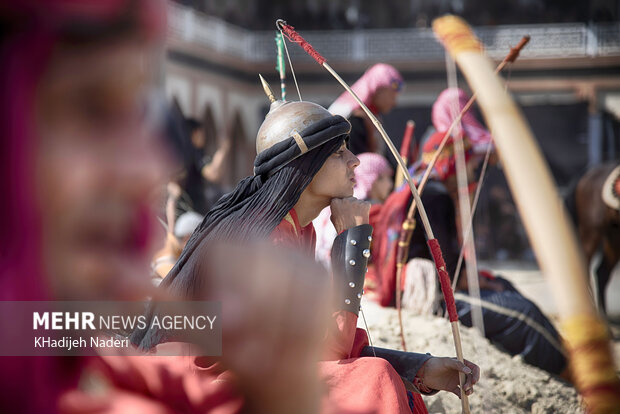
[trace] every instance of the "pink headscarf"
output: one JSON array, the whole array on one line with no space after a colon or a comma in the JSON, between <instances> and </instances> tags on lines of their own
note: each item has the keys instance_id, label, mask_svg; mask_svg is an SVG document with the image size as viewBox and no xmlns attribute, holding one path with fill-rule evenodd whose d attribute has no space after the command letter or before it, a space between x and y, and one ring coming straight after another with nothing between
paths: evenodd
<instances>
[{"instance_id":1,"label":"pink headscarf","mask_svg":"<svg viewBox=\"0 0 620 414\"><path fill-rule=\"evenodd\" d=\"M385 158L381 155L374 153L364 153L357 155L360 161L360 165L355 170L355 175L356 183L354 191L354 197L363 200L367 199L373 184L381 174L388 173L392 173L393 169Z\"/></svg>"},{"instance_id":2,"label":"pink headscarf","mask_svg":"<svg viewBox=\"0 0 620 414\"><path fill-rule=\"evenodd\" d=\"M432 108L432 121L433 125L437 131L445 133L450 127L452 123L466 104L469 98L466 92L459 88L448 88L441 92ZM474 153L482 153L486 152L488 145L492 145L492 137L489 131L480 124L472 113L468 111L464 115L461 121L462 128L464 133L469 139L472 144ZM458 108L456 103L458 100Z\"/></svg>"},{"instance_id":3,"label":"pink headscarf","mask_svg":"<svg viewBox=\"0 0 620 414\"><path fill-rule=\"evenodd\" d=\"M378 89L382 87L391 87L398 91L402 90L403 82L403 78L396 68L390 65L382 63L378 63L369 68L353 85L352 89L367 107L370 105L373 96ZM359 105L349 93L345 91L336 99L328 109L333 114L342 116L348 118L354 109L359 108Z\"/></svg>"},{"instance_id":4,"label":"pink headscarf","mask_svg":"<svg viewBox=\"0 0 620 414\"><path fill-rule=\"evenodd\" d=\"M36 89L41 78L45 72L53 50L66 27L77 24L109 24L134 11L139 20L138 25L148 34L160 32L164 22L161 5L151 0L141 1L115 0L111 1L91 0L25 0L18 2L9 2L0 8L1 19L12 22L9 28L2 36L0 47L0 88L3 92L0 96L0 193L3 199L0 208L0 300L51 300L42 261L40 209L45 208L35 197L35 161L38 137L34 128ZM0 406L12 412L18 412L12 404L17 402L21 405L20 412L41 412L52 413L56 411L55 401L60 391L75 385L83 359L51 357L1 357L3 374L0 380ZM3 325L0 329L3 335L12 332L12 327Z\"/></svg>"}]
</instances>

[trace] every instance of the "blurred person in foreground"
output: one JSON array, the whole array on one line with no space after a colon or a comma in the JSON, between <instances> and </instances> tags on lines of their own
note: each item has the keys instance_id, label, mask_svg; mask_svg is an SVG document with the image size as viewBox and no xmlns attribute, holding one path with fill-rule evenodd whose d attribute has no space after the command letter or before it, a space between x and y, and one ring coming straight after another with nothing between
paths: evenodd
<instances>
[{"instance_id":1,"label":"blurred person in foreground","mask_svg":"<svg viewBox=\"0 0 620 414\"><path fill-rule=\"evenodd\" d=\"M513 355L519 355L528 363L554 374L568 378L567 363L561 339L553 325L537 306L518 292L510 282L487 271L480 270L478 277L485 334L492 342ZM372 216L376 231L373 261L368 278L372 283L374 297L382 306L394 306L395 294L403 294L403 286L412 285L408 278L417 278L419 273L430 275L419 279L431 280L426 295L432 297L437 289L434 266L429 262L432 258L426 242L426 236L418 212L415 219L417 224L411 237L408 256L410 260L403 272L404 281L397 291L395 280L395 262L397 237L391 236L398 233L412 201L410 190L406 187L393 193L377 213ZM421 197L435 236L440 243L449 275L454 278L460 250L459 233L454 195L458 193L456 174L454 138L450 136L435 165ZM476 146L492 145L490 133L476 123L476 128L469 128L469 118L463 117L464 131L463 143L469 183L475 182L473 172L482 158L476 152ZM469 295L465 265L461 267L455 294L459 319L465 326L472 326L472 304L478 303L478 299ZM467 101L461 90L448 90L449 93L442 93L433 107L433 122L438 111L445 114L459 112ZM446 132L437 124L438 132L433 133L423 145L422 161L416 172L416 177L421 177L438 148ZM457 111L451 111L455 96L459 97L458 101L460 106ZM434 307L435 313L443 314L442 307ZM446 121L443 125L449 126L451 122Z\"/></svg>"},{"instance_id":2,"label":"blurred person in foreground","mask_svg":"<svg viewBox=\"0 0 620 414\"><path fill-rule=\"evenodd\" d=\"M404 86L403 78L396 68L388 64L378 63L371 67L352 85L352 89L366 106L371 110L374 115L379 116L387 114L395 107L398 95L402 90ZM352 126L350 134L349 146L352 153L356 155L366 152L384 154L384 144L379 134L369 118L350 94L345 91L336 99L328 109L333 115L340 115L348 119Z\"/></svg>"},{"instance_id":3,"label":"blurred person in foreground","mask_svg":"<svg viewBox=\"0 0 620 414\"><path fill-rule=\"evenodd\" d=\"M254 163L254 175L241 180L235 189L214 206L190 239L177 263L161 284L171 292L195 300L201 299L203 281L200 274L202 258L210 255L214 242L223 240L234 243L255 239L270 240L278 249L293 248L314 259L316 236L312 221L327 206L331 207L331 219L338 234L331 253L335 297L332 316L325 340L325 349L319 367L322 379L327 384L327 394L323 401L323 412L390 413L427 413L420 392L429 394L442 390L470 394L479 376L479 368L468 361L464 364L454 359L370 347L366 331L356 328L372 231L368 221L369 204L353 197L355 169L360 162L345 145L351 124L341 116L331 114L321 106L310 102L277 102L270 92L271 108L257 134L257 156ZM146 349L177 339L165 329L134 330L132 341ZM465 373L467 378L463 391L458 386L460 372ZM253 281L261 276L251 272L247 277ZM147 314L156 315L159 309L155 305ZM306 274L310 284L314 283L315 275ZM289 307L294 310L300 305L291 300ZM312 289L307 295L316 295Z\"/></svg>"},{"instance_id":4,"label":"blurred person in foreground","mask_svg":"<svg viewBox=\"0 0 620 414\"><path fill-rule=\"evenodd\" d=\"M157 225L150 201L153 191L166 181L171 161L148 116L146 97L152 85L165 26L162 1L28 1L0 6L3 28L0 39L0 80L3 92L0 98L0 145L1 237L0 297L2 301L61 300L140 300L154 293L148 277ZM238 412L291 413L291 407L281 405L281 395L295 397L297 412L313 412L318 400L315 365L320 349L316 339L324 330L321 310L328 295L315 264L294 255L284 257L260 248L224 247L209 262L205 286L214 300L221 300L228 319L223 325L223 362L236 376L237 382L226 381L203 370L191 369L187 357L115 356L79 357L1 357L0 411L8 413L105 412ZM3 341L28 327L15 326L10 315L2 314L0 320ZM317 275L314 285L321 293L321 297L307 296L300 273ZM244 283L248 269L258 269L261 288L278 287L268 297L253 283ZM287 310L295 325L282 316L281 309L292 300L300 307ZM269 363L265 367L247 363L264 357ZM231 259L243 250L249 261ZM244 407L230 395L244 395ZM281 263L273 270L264 260ZM262 381L269 374L273 382Z\"/></svg>"},{"instance_id":5,"label":"blurred person in foreground","mask_svg":"<svg viewBox=\"0 0 620 414\"><path fill-rule=\"evenodd\" d=\"M362 153L357 156L359 160L359 165L355 170L355 184L353 196L360 200L366 201L372 204L382 204L392 191L393 183L393 175L394 171L385 157L375 153ZM316 251L316 259L329 269L331 266L331 251L333 242L337 235L335 228L331 221L331 209L326 207L313 222L317 236Z\"/></svg>"}]
</instances>

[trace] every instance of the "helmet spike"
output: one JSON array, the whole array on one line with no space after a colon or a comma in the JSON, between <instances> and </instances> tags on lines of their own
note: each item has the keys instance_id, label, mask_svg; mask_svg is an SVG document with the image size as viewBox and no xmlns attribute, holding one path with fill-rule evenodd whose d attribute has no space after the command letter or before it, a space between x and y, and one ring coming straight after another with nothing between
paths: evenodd
<instances>
[{"instance_id":1,"label":"helmet spike","mask_svg":"<svg viewBox=\"0 0 620 414\"><path fill-rule=\"evenodd\" d=\"M276 99L270 87L266 81L260 73L259 76L263 89L269 100L271 104L272 103L276 102Z\"/></svg>"}]
</instances>

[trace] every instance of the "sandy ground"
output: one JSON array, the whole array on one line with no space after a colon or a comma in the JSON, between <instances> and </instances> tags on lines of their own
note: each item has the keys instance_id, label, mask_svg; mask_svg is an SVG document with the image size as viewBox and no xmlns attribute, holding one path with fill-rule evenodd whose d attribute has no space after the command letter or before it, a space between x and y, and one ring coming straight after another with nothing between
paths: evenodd
<instances>
[{"instance_id":1,"label":"sandy ground","mask_svg":"<svg viewBox=\"0 0 620 414\"><path fill-rule=\"evenodd\" d=\"M513 357L495 347L475 330L461 326L461 333L464 356L481 366L482 376L474 394L470 398L470 405L473 413L581 413L579 398L573 387L556 377L525 363L518 357ZM438 318L417 316L403 310L403 320L408 350L415 352L428 352L438 356L455 356L455 351L449 321ZM552 320L556 320L555 309L548 287L538 269L520 264L489 264L494 269L512 281L523 294L533 299ZM363 301L363 309L374 346L401 349L396 309L383 308L371 301ZM430 413L461 413L460 399L451 393L441 392L434 396L424 398ZM608 301L611 305L613 318L620 316L620 312L616 311L620 304L620 269L617 268L608 293ZM617 369L620 355L620 325L612 325ZM359 324L363 328L363 318Z\"/></svg>"}]
</instances>

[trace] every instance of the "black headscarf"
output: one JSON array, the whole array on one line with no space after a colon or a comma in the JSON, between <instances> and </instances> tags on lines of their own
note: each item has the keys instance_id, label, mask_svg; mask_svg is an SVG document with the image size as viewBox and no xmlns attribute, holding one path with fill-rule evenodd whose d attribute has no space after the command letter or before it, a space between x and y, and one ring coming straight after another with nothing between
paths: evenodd
<instances>
[{"instance_id":1,"label":"black headscarf","mask_svg":"<svg viewBox=\"0 0 620 414\"><path fill-rule=\"evenodd\" d=\"M205 258L209 257L209 245L214 241L249 241L268 237L297 202L305 189L330 155L334 153L343 143L350 131L350 123L341 116L332 116L314 123L299 133L309 150L304 155L292 136L261 152L255 159L254 168L255 174L242 180L233 191L223 196L208 213L190 238L177 262L160 286L169 290L174 296L191 300L200 300L204 285L201 275ZM149 349L168 339L164 331L147 329L134 331L131 336L132 342L144 349ZM147 313L149 323L156 311L156 305L152 305Z\"/></svg>"}]
</instances>

